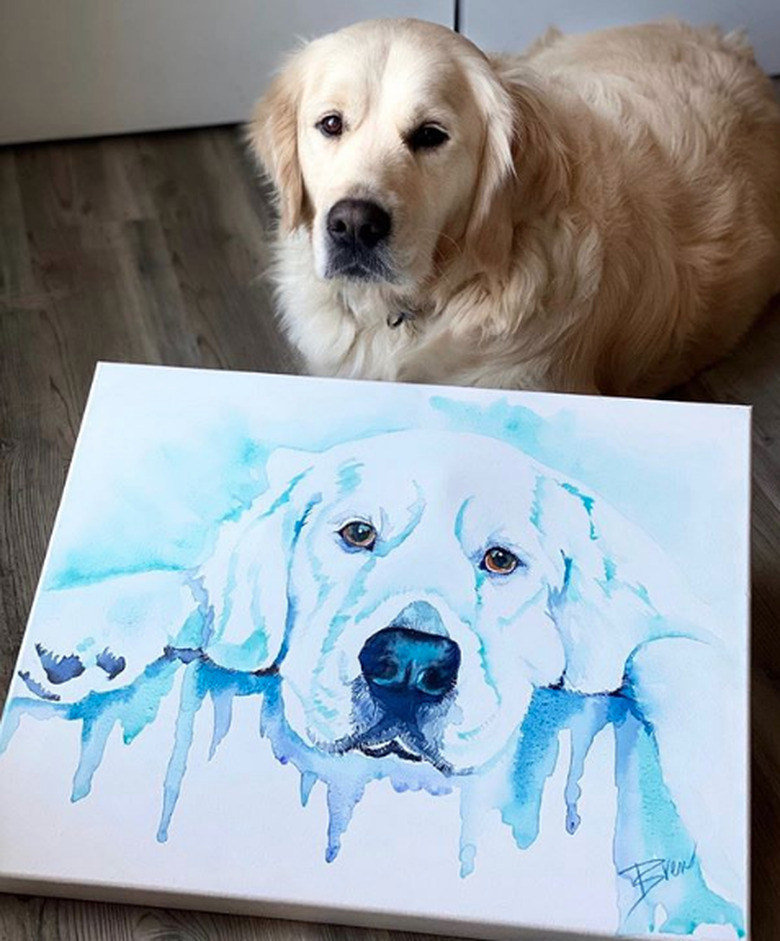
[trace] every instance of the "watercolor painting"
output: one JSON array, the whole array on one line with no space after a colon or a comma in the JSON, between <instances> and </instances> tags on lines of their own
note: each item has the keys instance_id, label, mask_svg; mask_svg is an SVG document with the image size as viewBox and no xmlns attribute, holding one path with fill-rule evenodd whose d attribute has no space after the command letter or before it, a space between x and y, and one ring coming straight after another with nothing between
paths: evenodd
<instances>
[{"instance_id":1,"label":"watercolor painting","mask_svg":"<svg viewBox=\"0 0 780 941\"><path fill-rule=\"evenodd\" d=\"M274 415L273 396L298 397L294 427L278 414L263 436L242 426L245 416L229 402L197 443L172 442L138 424L147 446L125 479L98 490L99 416L118 407L110 383L143 382L151 370L103 366L93 393L73 468L0 730L0 776L16 741L54 728L78 729L78 754L68 772L71 805L88 806L112 757L107 743L119 734L127 754L153 728L168 742L164 776L155 786L154 827L136 838L165 846L177 840L177 806L203 769L192 770L193 745L207 736L210 765L233 734L234 711L252 704L258 749L268 749L267 761L295 770L301 805L321 788L327 813L309 824L320 835L322 868L333 870L350 851L349 830L373 788L458 800L457 877L465 887L491 855L486 820L502 828L522 856L556 828L574 847L587 816L589 765L607 761L611 808L598 823L610 845L614 905L602 922L612 933L744 937L746 928L746 504L714 498L746 491L747 459L719 480L711 467L718 448L747 448L747 411L734 409L676 412L678 455L612 438L605 429L643 414L648 436L661 434L668 403L578 403L573 398L361 385L362 406L350 408L354 383L252 376L269 395L261 414ZM712 548L707 534L733 533L732 549ZM585 445L592 410L609 413ZM320 412L325 389L343 408ZM176 399L177 370L160 371ZM686 446L687 423L699 431ZM548 926L561 925L552 905Z\"/></svg>"}]
</instances>

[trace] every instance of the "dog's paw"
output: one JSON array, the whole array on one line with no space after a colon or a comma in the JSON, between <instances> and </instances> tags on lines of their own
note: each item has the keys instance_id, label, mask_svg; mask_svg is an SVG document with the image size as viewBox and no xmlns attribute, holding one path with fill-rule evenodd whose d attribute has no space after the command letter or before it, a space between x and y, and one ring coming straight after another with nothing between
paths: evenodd
<instances>
[{"instance_id":1,"label":"dog's paw","mask_svg":"<svg viewBox=\"0 0 780 941\"><path fill-rule=\"evenodd\" d=\"M166 651L178 646L197 646L197 608L191 587L181 573L152 572L137 575L116 577L98 583L60 590L43 590L37 600L34 620L35 632L24 650L17 669L17 694L52 703L75 703L91 693L100 694L129 685L154 661L169 656ZM183 636L188 630L193 636Z\"/></svg>"},{"instance_id":2,"label":"dog's paw","mask_svg":"<svg viewBox=\"0 0 780 941\"><path fill-rule=\"evenodd\" d=\"M80 643L78 652L53 651L38 643L33 646L38 663L31 657L27 659L27 669L19 668L18 675L29 691L38 698L51 702L61 702L63 698L72 701L92 691L99 692L106 688L126 670L127 660L123 655L112 652L108 646L96 652L94 639ZM113 685L122 685L121 681Z\"/></svg>"}]
</instances>

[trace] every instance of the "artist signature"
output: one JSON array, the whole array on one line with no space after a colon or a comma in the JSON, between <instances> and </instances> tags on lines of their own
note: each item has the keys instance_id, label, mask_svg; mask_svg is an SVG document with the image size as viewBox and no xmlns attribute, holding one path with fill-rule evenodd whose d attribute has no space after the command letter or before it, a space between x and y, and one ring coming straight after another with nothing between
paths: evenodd
<instances>
[{"instance_id":1,"label":"artist signature","mask_svg":"<svg viewBox=\"0 0 780 941\"><path fill-rule=\"evenodd\" d=\"M639 897L632 907L631 912L659 884L680 876L693 867L695 860L696 848L694 848L689 859L681 860L658 858L637 862L617 873L630 879L631 885L639 891Z\"/></svg>"}]
</instances>

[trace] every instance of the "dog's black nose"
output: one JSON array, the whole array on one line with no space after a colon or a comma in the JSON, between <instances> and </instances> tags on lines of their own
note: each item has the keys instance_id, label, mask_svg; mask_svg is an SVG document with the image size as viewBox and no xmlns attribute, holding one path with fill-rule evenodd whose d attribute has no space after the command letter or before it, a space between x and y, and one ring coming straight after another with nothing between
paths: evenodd
<instances>
[{"instance_id":1,"label":"dog's black nose","mask_svg":"<svg viewBox=\"0 0 780 941\"><path fill-rule=\"evenodd\" d=\"M391 627L379 631L367 640L359 655L360 666L373 698L389 712L399 717L411 718L415 710L422 704L440 702L455 686L461 659L459 646L448 638L408 629Z\"/></svg>"},{"instance_id":2,"label":"dog's black nose","mask_svg":"<svg viewBox=\"0 0 780 941\"><path fill-rule=\"evenodd\" d=\"M336 203L328 213L326 225L330 237L338 246L371 249L388 237L391 229L391 216L374 202L355 199L343 199Z\"/></svg>"}]
</instances>

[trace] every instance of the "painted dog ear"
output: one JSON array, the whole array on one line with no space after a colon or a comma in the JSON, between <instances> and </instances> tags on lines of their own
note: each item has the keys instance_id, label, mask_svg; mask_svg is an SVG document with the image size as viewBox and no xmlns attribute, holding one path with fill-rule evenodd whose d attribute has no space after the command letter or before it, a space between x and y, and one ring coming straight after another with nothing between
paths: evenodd
<instances>
[{"instance_id":1,"label":"painted dog ear","mask_svg":"<svg viewBox=\"0 0 780 941\"><path fill-rule=\"evenodd\" d=\"M537 522L545 549L558 566L559 582L550 589L549 612L560 633L565 653L564 687L587 694L615 691L623 685L633 655L649 642L668 637L703 637L701 608L660 547L648 535L620 515L600 497L577 484L541 476L537 485L539 512Z\"/></svg>"},{"instance_id":2,"label":"painted dog ear","mask_svg":"<svg viewBox=\"0 0 780 941\"><path fill-rule=\"evenodd\" d=\"M282 652L288 617L288 575L300 523L307 513L307 478L311 471L311 454L280 449L273 453L266 466L268 487L238 519L223 524L214 551L199 571L208 599L208 615L211 621L205 652L212 661L225 668L251 672L271 667Z\"/></svg>"}]
</instances>

